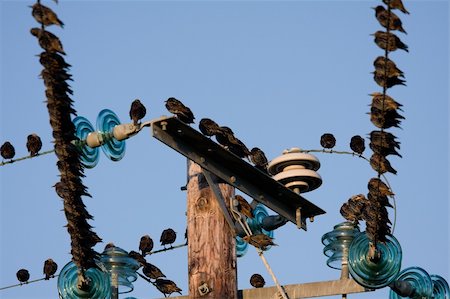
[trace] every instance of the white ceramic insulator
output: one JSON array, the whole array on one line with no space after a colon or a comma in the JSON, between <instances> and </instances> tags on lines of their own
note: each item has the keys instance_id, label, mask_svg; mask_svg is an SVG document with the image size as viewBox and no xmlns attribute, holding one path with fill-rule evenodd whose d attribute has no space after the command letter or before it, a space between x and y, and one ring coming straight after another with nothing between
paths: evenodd
<instances>
[{"instance_id":1,"label":"white ceramic insulator","mask_svg":"<svg viewBox=\"0 0 450 299\"><path fill-rule=\"evenodd\" d=\"M98 147L102 145L102 139L101 134L100 134L97 132L90 132L87 137L86 139L86 143L89 147L93 148Z\"/></svg>"},{"instance_id":2,"label":"white ceramic insulator","mask_svg":"<svg viewBox=\"0 0 450 299\"><path fill-rule=\"evenodd\" d=\"M322 184L322 180L319 174L312 170L299 167L293 167L293 165L279 173L272 178L280 182L290 189L299 188L301 193L311 191L316 189Z\"/></svg>"},{"instance_id":3,"label":"white ceramic insulator","mask_svg":"<svg viewBox=\"0 0 450 299\"><path fill-rule=\"evenodd\" d=\"M129 124L124 124L116 125L113 129L113 135L116 140L120 141L129 138L130 134L134 133L135 132L135 128L133 124L131 123L127 123Z\"/></svg>"}]
</instances>

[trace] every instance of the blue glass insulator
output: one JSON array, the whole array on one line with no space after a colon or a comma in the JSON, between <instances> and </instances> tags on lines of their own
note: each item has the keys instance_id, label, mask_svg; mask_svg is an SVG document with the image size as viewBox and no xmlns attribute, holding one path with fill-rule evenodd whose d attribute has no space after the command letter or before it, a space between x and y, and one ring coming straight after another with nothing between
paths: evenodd
<instances>
[{"instance_id":1,"label":"blue glass insulator","mask_svg":"<svg viewBox=\"0 0 450 299\"><path fill-rule=\"evenodd\" d=\"M103 109L99 114L97 118L97 124L96 122L97 129L102 135L104 142L101 147L104 153L107 157L113 161L118 161L122 159L125 154L125 150L126 146L125 141L119 141L113 137L113 130L116 125L120 125L120 121L116 114L112 111L108 109Z\"/></svg>"},{"instance_id":2,"label":"blue glass insulator","mask_svg":"<svg viewBox=\"0 0 450 299\"><path fill-rule=\"evenodd\" d=\"M357 283L365 287L372 289L377 289L385 287L394 281L400 270L402 257L401 247L396 238L391 235L386 235L386 243L378 243L377 248L381 258L375 262L368 257L369 245L369 239L364 231L356 236L350 245L349 250L348 263L350 273Z\"/></svg>"},{"instance_id":3,"label":"blue glass insulator","mask_svg":"<svg viewBox=\"0 0 450 299\"><path fill-rule=\"evenodd\" d=\"M131 292L134 288L132 283L137 280L137 275L136 271L139 267L139 263L134 259L130 257L126 251L118 247L113 246L108 248L102 253L101 257L101 261L106 270L109 272L112 279L112 284L119 288L119 293L127 293ZM116 282L115 283L114 278L116 278Z\"/></svg>"},{"instance_id":4,"label":"blue glass insulator","mask_svg":"<svg viewBox=\"0 0 450 299\"><path fill-rule=\"evenodd\" d=\"M411 284L414 290L413 294L409 297L403 297L398 294L392 290L390 292L389 299L410 298L417 299L428 298L432 299L433 289L433 283L430 276L426 271L421 268L417 267L410 267L401 271L398 275L396 279L398 281L405 281Z\"/></svg>"},{"instance_id":5,"label":"blue glass insulator","mask_svg":"<svg viewBox=\"0 0 450 299\"><path fill-rule=\"evenodd\" d=\"M72 262L70 262L65 265L59 274L57 284L59 296L60 299L78 299L82 298L97 299L109 299L111 294L111 288L109 274L96 268L91 268L85 271L85 276L89 281L88 290L82 290L77 287L78 283L78 267Z\"/></svg>"},{"instance_id":6,"label":"blue glass insulator","mask_svg":"<svg viewBox=\"0 0 450 299\"><path fill-rule=\"evenodd\" d=\"M440 276L438 275L433 275L435 274L431 275L430 276L433 283L433 291L432 298L435 299L449 299L450 297L450 289L448 284L446 280Z\"/></svg>"},{"instance_id":7,"label":"blue glass insulator","mask_svg":"<svg viewBox=\"0 0 450 299\"><path fill-rule=\"evenodd\" d=\"M248 243L244 241L241 237L237 236L236 237L236 253L237 257L241 257L245 255L247 253L248 249Z\"/></svg>"},{"instance_id":8,"label":"blue glass insulator","mask_svg":"<svg viewBox=\"0 0 450 299\"><path fill-rule=\"evenodd\" d=\"M92 148L87 145L85 141L89 133L95 131L92 125L85 117L78 116L73 119L73 123L76 131L75 134L79 139L76 144L80 151L80 159L83 165L87 168L92 168L96 166L99 160L99 148Z\"/></svg>"},{"instance_id":9,"label":"blue glass insulator","mask_svg":"<svg viewBox=\"0 0 450 299\"><path fill-rule=\"evenodd\" d=\"M337 225L335 225L333 230L327 233L322 236L322 242L325 246L323 251L324 255L328 257L327 264L330 267L336 269L342 269L342 263L348 261L348 253L349 247L355 236L359 234L360 232L359 228L350 222L344 222Z\"/></svg>"}]
</instances>

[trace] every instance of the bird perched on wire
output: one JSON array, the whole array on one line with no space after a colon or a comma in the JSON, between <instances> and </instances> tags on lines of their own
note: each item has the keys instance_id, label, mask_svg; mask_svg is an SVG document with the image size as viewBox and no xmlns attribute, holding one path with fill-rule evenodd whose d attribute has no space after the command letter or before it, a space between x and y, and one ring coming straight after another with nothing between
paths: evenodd
<instances>
[{"instance_id":1,"label":"bird perched on wire","mask_svg":"<svg viewBox=\"0 0 450 299\"><path fill-rule=\"evenodd\" d=\"M265 283L265 281L263 277L259 274L255 273L250 278L250 283L253 287L257 288L261 288L264 287Z\"/></svg>"},{"instance_id":2,"label":"bird perched on wire","mask_svg":"<svg viewBox=\"0 0 450 299\"><path fill-rule=\"evenodd\" d=\"M259 148L257 147L255 147L251 149L250 154L250 158L255 167L263 171L263 172L267 172L268 162L264 152Z\"/></svg>"},{"instance_id":3,"label":"bird perched on wire","mask_svg":"<svg viewBox=\"0 0 450 299\"><path fill-rule=\"evenodd\" d=\"M43 66L47 69L52 70L56 70L60 71L60 70L69 68L72 66L66 62L65 61L63 57L57 53L45 51L38 55L40 57L39 60L42 66Z\"/></svg>"},{"instance_id":4,"label":"bird perched on wire","mask_svg":"<svg viewBox=\"0 0 450 299\"><path fill-rule=\"evenodd\" d=\"M379 192L375 193L369 191L368 195L367 193L367 198L369 202L375 202L379 205L381 206L393 208L393 207L390 203L388 197L384 195L381 195Z\"/></svg>"},{"instance_id":5,"label":"bird perched on wire","mask_svg":"<svg viewBox=\"0 0 450 299\"><path fill-rule=\"evenodd\" d=\"M389 29L390 30L397 30L406 34L408 34L407 33L402 26L402 22L401 20L394 12L386 10L382 5L380 5L373 8L375 11L375 15L380 24L384 27Z\"/></svg>"},{"instance_id":6,"label":"bird perched on wire","mask_svg":"<svg viewBox=\"0 0 450 299\"><path fill-rule=\"evenodd\" d=\"M365 139L358 135L356 135L352 137L350 141L350 149L354 152L360 155L364 152L365 148Z\"/></svg>"},{"instance_id":7,"label":"bird perched on wire","mask_svg":"<svg viewBox=\"0 0 450 299\"><path fill-rule=\"evenodd\" d=\"M369 145L373 152L377 153L385 157L389 155L395 155L400 157L401 159L402 155L401 156L396 149L396 144L391 142L389 143L380 138L375 138L372 140L371 138Z\"/></svg>"},{"instance_id":8,"label":"bird perched on wire","mask_svg":"<svg viewBox=\"0 0 450 299\"><path fill-rule=\"evenodd\" d=\"M56 25L62 27L64 26L64 24L58 17L55 12L48 7L45 6L39 3L36 3L32 6L28 6L32 8L32 15L38 23L39 23L45 26Z\"/></svg>"},{"instance_id":9,"label":"bird perched on wire","mask_svg":"<svg viewBox=\"0 0 450 299\"><path fill-rule=\"evenodd\" d=\"M277 244L273 243L273 238L270 237L262 233L260 234L255 234L248 236L248 235L243 237L243 240L252 245L262 250L266 250L268 246L272 245L277 246Z\"/></svg>"},{"instance_id":10,"label":"bird perched on wire","mask_svg":"<svg viewBox=\"0 0 450 299\"><path fill-rule=\"evenodd\" d=\"M378 194L382 196L390 196L390 197L394 196L394 194L391 190L381 179L377 178L373 177L375 178L371 178L368 183L368 189L370 194Z\"/></svg>"},{"instance_id":11,"label":"bird perched on wire","mask_svg":"<svg viewBox=\"0 0 450 299\"><path fill-rule=\"evenodd\" d=\"M385 111L372 107L371 112L367 113L370 114L370 120L375 126L379 128L386 129L393 127L401 128L400 127L401 119L405 119L402 115L398 114L396 110L385 110Z\"/></svg>"},{"instance_id":12,"label":"bird perched on wire","mask_svg":"<svg viewBox=\"0 0 450 299\"><path fill-rule=\"evenodd\" d=\"M404 72L397 67L395 63L390 59L386 57L382 56L378 56L374 61L373 64L375 68L375 71L380 73L384 73L389 77L397 76L400 77L404 77Z\"/></svg>"},{"instance_id":13,"label":"bird perched on wire","mask_svg":"<svg viewBox=\"0 0 450 299\"><path fill-rule=\"evenodd\" d=\"M340 211L341 214L345 219L354 223L357 223L361 220L363 220L363 212L367 204L367 200L365 196L363 194L359 194L353 196L345 203L341 206Z\"/></svg>"},{"instance_id":14,"label":"bird perched on wire","mask_svg":"<svg viewBox=\"0 0 450 299\"><path fill-rule=\"evenodd\" d=\"M20 283L25 283L29 280L30 276L29 271L25 269L21 269L17 271L16 276Z\"/></svg>"},{"instance_id":15,"label":"bird perched on wire","mask_svg":"<svg viewBox=\"0 0 450 299\"><path fill-rule=\"evenodd\" d=\"M169 228L164 230L163 231L160 238L161 245L165 247L165 245L169 244L170 245L174 243L176 239L176 233L173 229Z\"/></svg>"},{"instance_id":16,"label":"bird perched on wire","mask_svg":"<svg viewBox=\"0 0 450 299\"><path fill-rule=\"evenodd\" d=\"M393 99L393 98L386 94L384 94L379 92L375 92L368 95L372 96L372 100L371 107L373 107L380 110L398 110L402 111L401 107L404 106Z\"/></svg>"},{"instance_id":17,"label":"bird perched on wire","mask_svg":"<svg viewBox=\"0 0 450 299\"><path fill-rule=\"evenodd\" d=\"M136 99L132 102L129 113L130 118L133 122L134 126L137 127L139 123L139 122L146 114L146 109L139 99Z\"/></svg>"},{"instance_id":18,"label":"bird perched on wire","mask_svg":"<svg viewBox=\"0 0 450 299\"><path fill-rule=\"evenodd\" d=\"M180 295L182 294L181 291L182 291L173 281L165 279L156 279L155 283L154 283L157 288L160 292L164 294L165 297L168 297L165 295L169 295L175 292L179 293Z\"/></svg>"},{"instance_id":19,"label":"bird perched on wire","mask_svg":"<svg viewBox=\"0 0 450 299\"><path fill-rule=\"evenodd\" d=\"M383 4L384 3L390 7L392 9L397 9L406 14L410 14L409 13L405 8L403 4L402 0L383 0Z\"/></svg>"},{"instance_id":20,"label":"bird perched on wire","mask_svg":"<svg viewBox=\"0 0 450 299\"><path fill-rule=\"evenodd\" d=\"M13 158L15 155L15 149L13 145L10 142L6 141L5 144L4 142L0 148L0 152L1 156L5 159L13 159Z\"/></svg>"},{"instance_id":21,"label":"bird perched on wire","mask_svg":"<svg viewBox=\"0 0 450 299\"><path fill-rule=\"evenodd\" d=\"M169 112L175 114L178 119L187 124L194 123L195 118L191 110L191 109L186 106L180 101L174 97L170 97L169 99L165 101L165 106Z\"/></svg>"},{"instance_id":22,"label":"bird perched on wire","mask_svg":"<svg viewBox=\"0 0 450 299\"><path fill-rule=\"evenodd\" d=\"M145 266L147 263L144 257L144 256L139 253L135 251L130 251L128 254L128 256L136 260L140 265L141 266Z\"/></svg>"},{"instance_id":23,"label":"bird perched on wire","mask_svg":"<svg viewBox=\"0 0 450 299\"><path fill-rule=\"evenodd\" d=\"M325 133L321 136L320 141L320 143L323 148L326 149L332 149L336 144L336 140L332 133Z\"/></svg>"},{"instance_id":24,"label":"bird perched on wire","mask_svg":"<svg viewBox=\"0 0 450 299\"><path fill-rule=\"evenodd\" d=\"M375 36L374 42L382 49L390 51L394 51L398 49L401 49L407 52L409 52L408 50L408 46L401 41L396 35L389 32L378 31L374 34L371 35Z\"/></svg>"},{"instance_id":25,"label":"bird perched on wire","mask_svg":"<svg viewBox=\"0 0 450 299\"><path fill-rule=\"evenodd\" d=\"M397 171L393 168L388 160L383 156L377 153L375 153L371 156L370 160L370 164L372 168L376 171L381 174L388 172L395 174L397 174Z\"/></svg>"},{"instance_id":26,"label":"bird perched on wire","mask_svg":"<svg viewBox=\"0 0 450 299\"><path fill-rule=\"evenodd\" d=\"M43 272L45 275L45 280L49 280L56 272L58 268L57 264L50 258L44 262Z\"/></svg>"},{"instance_id":27,"label":"bird perched on wire","mask_svg":"<svg viewBox=\"0 0 450 299\"><path fill-rule=\"evenodd\" d=\"M369 134L370 138L371 141L375 143L380 143L386 144L390 147L394 147L395 148L400 149L400 142L397 141L395 136L392 133L384 131L380 131L374 130Z\"/></svg>"},{"instance_id":28,"label":"bird perched on wire","mask_svg":"<svg viewBox=\"0 0 450 299\"><path fill-rule=\"evenodd\" d=\"M145 235L141 237L139 246L139 250L141 251L143 256L144 256L152 251L154 244L152 239L149 235Z\"/></svg>"},{"instance_id":29,"label":"bird perched on wire","mask_svg":"<svg viewBox=\"0 0 450 299\"><path fill-rule=\"evenodd\" d=\"M58 37L50 32L43 29L37 28L32 28L30 31L32 35L38 38L38 41L41 48L49 52L57 52L62 54L65 55L66 53L64 52L62 44Z\"/></svg>"},{"instance_id":30,"label":"bird perched on wire","mask_svg":"<svg viewBox=\"0 0 450 299\"><path fill-rule=\"evenodd\" d=\"M155 280L162 277L166 277L158 267L154 265L149 263L145 263L143 267L142 271L144 275L151 279L155 279Z\"/></svg>"},{"instance_id":31,"label":"bird perched on wire","mask_svg":"<svg viewBox=\"0 0 450 299\"><path fill-rule=\"evenodd\" d=\"M199 130L206 136L211 137L217 134L220 130L220 128L218 124L214 121L208 118L204 118L200 120L199 125Z\"/></svg>"},{"instance_id":32,"label":"bird perched on wire","mask_svg":"<svg viewBox=\"0 0 450 299\"><path fill-rule=\"evenodd\" d=\"M30 154L30 156L36 156L41 149L42 147L42 142L40 138L37 134L34 133L27 136L27 141L26 145L27 149Z\"/></svg>"},{"instance_id":33,"label":"bird perched on wire","mask_svg":"<svg viewBox=\"0 0 450 299\"><path fill-rule=\"evenodd\" d=\"M242 214L249 218L253 218L254 217L252 211L253 213L253 209L249 203L240 195L235 195L234 199L236 200L238 204L237 206L237 210Z\"/></svg>"},{"instance_id":34,"label":"bird perched on wire","mask_svg":"<svg viewBox=\"0 0 450 299\"><path fill-rule=\"evenodd\" d=\"M376 71L371 73L375 74L374 75L374 81L381 87L390 88L396 85L401 85L406 86L405 82L407 81L401 79L396 76L389 77L385 76L384 72L382 71L380 72Z\"/></svg>"}]
</instances>

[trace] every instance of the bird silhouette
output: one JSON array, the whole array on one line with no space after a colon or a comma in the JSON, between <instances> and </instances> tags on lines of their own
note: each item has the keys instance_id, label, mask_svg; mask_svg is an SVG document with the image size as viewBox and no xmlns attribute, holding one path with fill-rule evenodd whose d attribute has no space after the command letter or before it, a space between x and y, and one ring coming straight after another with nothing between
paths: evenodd
<instances>
[{"instance_id":1,"label":"bird silhouette","mask_svg":"<svg viewBox=\"0 0 450 299\"><path fill-rule=\"evenodd\" d=\"M30 154L30 156L35 156L38 154L42 147L42 142L40 138L37 134L34 133L27 136L27 141L26 145L27 149Z\"/></svg>"},{"instance_id":2,"label":"bird silhouette","mask_svg":"<svg viewBox=\"0 0 450 299\"><path fill-rule=\"evenodd\" d=\"M375 15L380 24L384 27L389 29L390 30L397 30L406 34L408 34L407 33L402 26L402 22L401 20L394 12L386 10L382 5L380 5L374 8L375 12Z\"/></svg>"},{"instance_id":3,"label":"bird silhouette","mask_svg":"<svg viewBox=\"0 0 450 299\"><path fill-rule=\"evenodd\" d=\"M404 77L404 72L399 69L393 61L386 57L382 56L378 56L374 61L373 63L376 72L385 74L389 77L397 76L398 77Z\"/></svg>"},{"instance_id":4,"label":"bird silhouette","mask_svg":"<svg viewBox=\"0 0 450 299\"><path fill-rule=\"evenodd\" d=\"M368 95L372 96L372 100L371 107L373 107L379 110L398 110L402 111L401 107L404 106L393 99L393 98L386 94L384 94L379 92L375 92Z\"/></svg>"},{"instance_id":5,"label":"bird silhouette","mask_svg":"<svg viewBox=\"0 0 450 299\"><path fill-rule=\"evenodd\" d=\"M320 141L320 143L323 148L326 149L332 149L336 144L336 140L332 133L325 133L321 136Z\"/></svg>"},{"instance_id":6,"label":"bird silhouette","mask_svg":"<svg viewBox=\"0 0 450 299\"><path fill-rule=\"evenodd\" d=\"M239 212L249 218L253 218L254 217L252 211L253 213L253 209L249 203L240 195L235 195L234 199L238 202L237 209Z\"/></svg>"},{"instance_id":7,"label":"bird silhouette","mask_svg":"<svg viewBox=\"0 0 450 299\"><path fill-rule=\"evenodd\" d=\"M384 3L390 7L392 9L397 9L406 14L410 14L409 13L405 8L403 4L402 0L383 0L383 4Z\"/></svg>"},{"instance_id":8,"label":"bird silhouette","mask_svg":"<svg viewBox=\"0 0 450 299\"><path fill-rule=\"evenodd\" d=\"M169 228L164 230L163 231L160 238L161 245L165 247L165 245L170 245L174 243L176 239L176 233L173 229Z\"/></svg>"},{"instance_id":9,"label":"bird silhouette","mask_svg":"<svg viewBox=\"0 0 450 299\"><path fill-rule=\"evenodd\" d=\"M354 223L357 223L361 220L363 220L363 212L367 204L367 200L365 196L363 194L359 194L353 196L345 203L341 206L340 211L341 214L345 219Z\"/></svg>"},{"instance_id":10,"label":"bird silhouette","mask_svg":"<svg viewBox=\"0 0 450 299\"><path fill-rule=\"evenodd\" d=\"M5 159L13 159L13 158L15 155L15 149L13 145L10 142L6 141L5 144L4 142L0 148L0 152L1 156Z\"/></svg>"},{"instance_id":11,"label":"bird silhouette","mask_svg":"<svg viewBox=\"0 0 450 299\"><path fill-rule=\"evenodd\" d=\"M19 282L24 283L25 283L29 280L30 276L29 271L25 269L21 269L17 271L16 276Z\"/></svg>"},{"instance_id":12,"label":"bird silhouette","mask_svg":"<svg viewBox=\"0 0 450 299\"><path fill-rule=\"evenodd\" d=\"M50 258L44 262L43 272L45 275L45 279L48 280L55 274L58 268L57 264Z\"/></svg>"},{"instance_id":13,"label":"bird silhouette","mask_svg":"<svg viewBox=\"0 0 450 299\"><path fill-rule=\"evenodd\" d=\"M379 71L376 71L371 73L375 74L374 75L374 81L381 87L386 88L390 88L396 85L401 85L406 86L405 82L407 81L401 79L396 76L389 77L385 76L384 72L383 71L377 72Z\"/></svg>"},{"instance_id":14,"label":"bird silhouette","mask_svg":"<svg viewBox=\"0 0 450 299\"><path fill-rule=\"evenodd\" d=\"M267 172L268 162L264 152L259 148L257 147L255 147L251 149L250 154L250 158L251 162L255 165L255 167L263 171L263 172Z\"/></svg>"},{"instance_id":15,"label":"bird silhouette","mask_svg":"<svg viewBox=\"0 0 450 299\"><path fill-rule=\"evenodd\" d=\"M152 239L149 235L145 235L141 237L139 246L139 250L141 251L143 256L144 256L152 251L154 244Z\"/></svg>"},{"instance_id":16,"label":"bird silhouette","mask_svg":"<svg viewBox=\"0 0 450 299\"><path fill-rule=\"evenodd\" d=\"M371 156L370 160L370 164L372 168L380 174L385 174L383 173L389 172L397 175L397 171L393 168L388 160L383 156L377 153L375 153Z\"/></svg>"},{"instance_id":17,"label":"bird silhouette","mask_svg":"<svg viewBox=\"0 0 450 299\"><path fill-rule=\"evenodd\" d=\"M273 243L273 238L270 237L262 233L258 234L254 234L249 236L248 235L243 237L243 240L252 245L262 250L266 250L268 246L272 245L276 246L278 244Z\"/></svg>"},{"instance_id":18,"label":"bird silhouette","mask_svg":"<svg viewBox=\"0 0 450 299\"><path fill-rule=\"evenodd\" d=\"M251 155L250 151L247 147L242 141L235 137L234 133L229 127L224 126L220 127L219 126L219 131L215 134L217 142L234 154L241 158L246 158Z\"/></svg>"},{"instance_id":19,"label":"bird silhouette","mask_svg":"<svg viewBox=\"0 0 450 299\"><path fill-rule=\"evenodd\" d=\"M39 60L42 66L43 66L47 69L52 70L58 70L67 69L71 67L71 65L66 62L62 56L57 53L44 51L39 55L38 56L40 57Z\"/></svg>"},{"instance_id":20,"label":"bird silhouette","mask_svg":"<svg viewBox=\"0 0 450 299\"><path fill-rule=\"evenodd\" d=\"M151 279L155 279L155 280L162 277L166 277L158 267L152 264L148 263L146 263L143 267L142 271L144 275Z\"/></svg>"},{"instance_id":21,"label":"bird silhouette","mask_svg":"<svg viewBox=\"0 0 450 299\"><path fill-rule=\"evenodd\" d=\"M380 131L374 130L369 134L371 142L379 144L386 144L390 147L400 149L400 142L397 141L395 136L392 133L384 131Z\"/></svg>"},{"instance_id":22,"label":"bird silhouette","mask_svg":"<svg viewBox=\"0 0 450 299\"><path fill-rule=\"evenodd\" d=\"M144 256L139 253L135 251L130 251L128 254L128 256L136 260L140 265L141 266L145 266L147 263L144 257Z\"/></svg>"},{"instance_id":23,"label":"bird silhouette","mask_svg":"<svg viewBox=\"0 0 450 299\"><path fill-rule=\"evenodd\" d=\"M133 122L134 126L137 127L139 123L139 122L146 114L146 109L139 99L136 99L132 102L129 113L130 118Z\"/></svg>"},{"instance_id":24,"label":"bird silhouette","mask_svg":"<svg viewBox=\"0 0 450 299\"><path fill-rule=\"evenodd\" d=\"M386 129L393 127L401 128L400 127L401 119L405 119L402 115L398 114L396 110L385 110L385 111L378 109L374 107L371 107L371 112L367 114L370 114L370 120L375 126L379 128Z\"/></svg>"},{"instance_id":25,"label":"bird silhouette","mask_svg":"<svg viewBox=\"0 0 450 299\"><path fill-rule=\"evenodd\" d=\"M389 32L378 31L374 34L371 35L375 36L374 42L382 49L385 50L392 52L398 49L401 49L407 52L409 52L408 50L408 46L401 41L396 35Z\"/></svg>"},{"instance_id":26,"label":"bird silhouette","mask_svg":"<svg viewBox=\"0 0 450 299\"><path fill-rule=\"evenodd\" d=\"M365 148L365 139L358 135L356 135L352 137L350 141L350 149L354 152L360 155L364 152Z\"/></svg>"},{"instance_id":27,"label":"bird silhouette","mask_svg":"<svg viewBox=\"0 0 450 299\"><path fill-rule=\"evenodd\" d=\"M29 6L32 8L32 15L38 23L39 23L45 26L56 25L62 27L64 26L64 23L59 19L54 11L47 7L39 3L35 3L33 6Z\"/></svg>"},{"instance_id":28,"label":"bird silhouette","mask_svg":"<svg viewBox=\"0 0 450 299\"><path fill-rule=\"evenodd\" d=\"M174 97L170 97L169 99L165 101L165 106L169 112L173 113L178 119L187 124L194 123L195 118L191 110L191 109L186 106L180 101Z\"/></svg>"},{"instance_id":29,"label":"bird silhouette","mask_svg":"<svg viewBox=\"0 0 450 299\"><path fill-rule=\"evenodd\" d=\"M377 178L371 178L368 183L368 189L370 194L378 194L382 196L394 196L394 194L391 190L381 179Z\"/></svg>"},{"instance_id":30,"label":"bird silhouette","mask_svg":"<svg viewBox=\"0 0 450 299\"><path fill-rule=\"evenodd\" d=\"M220 128L218 124L214 121L208 118L204 118L200 120L199 125L199 130L206 136L210 137L216 135L220 130Z\"/></svg>"},{"instance_id":31,"label":"bird silhouette","mask_svg":"<svg viewBox=\"0 0 450 299\"><path fill-rule=\"evenodd\" d=\"M381 138L374 138L374 139L370 141L369 146L372 150L372 151L381 155L385 157L389 155L395 155L401 157L403 156L396 151L397 146L396 143L392 142L385 142L387 141Z\"/></svg>"},{"instance_id":32,"label":"bird silhouette","mask_svg":"<svg viewBox=\"0 0 450 299\"><path fill-rule=\"evenodd\" d=\"M375 202L379 205L381 206L393 208L393 207L390 203L388 197L385 195L381 195L381 193L379 192L371 192L369 191L368 195L367 193L367 198L369 202Z\"/></svg>"},{"instance_id":33,"label":"bird silhouette","mask_svg":"<svg viewBox=\"0 0 450 299\"><path fill-rule=\"evenodd\" d=\"M155 285L160 292L164 294L165 297L168 297L165 295L169 295L175 292L179 293L180 295L182 294L181 291L182 291L173 281L165 279L156 279L155 284Z\"/></svg>"},{"instance_id":34,"label":"bird silhouette","mask_svg":"<svg viewBox=\"0 0 450 299\"><path fill-rule=\"evenodd\" d=\"M250 283L253 287L258 288L263 288L265 284L265 281L263 277L259 274L255 273L250 278Z\"/></svg>"},{"instance_id":35,"label":"bird silhouette","mask_svg":"<svg viewBox=\"0 0 450 299\"><path fill-rule=\"evenodd\" d=\"M32 35L38 38L38 41L41 48L49 52L57 52L62 54L65 55L66 53L64 52L62 44L58 37L52 33L43 29L37 28L32 28L30 31Z\"/></svg>"}]
</instances>

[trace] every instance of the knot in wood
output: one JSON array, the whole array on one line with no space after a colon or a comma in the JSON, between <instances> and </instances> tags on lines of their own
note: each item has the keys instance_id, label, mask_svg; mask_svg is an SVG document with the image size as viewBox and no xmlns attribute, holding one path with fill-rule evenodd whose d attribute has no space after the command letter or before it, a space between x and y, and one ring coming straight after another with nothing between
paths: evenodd
<instances>
[{"instance_id":1,"label":"knot in wood","mask_svg":"<svg viewBox=\"0 0 450 299\"><path fill-rule=\"evenodd\" d=\"M197 199L196 204L197 209L201 211L204 211L209 209L209 205L210 205L208 198L202 196Z\"/></svg>"}]
</instances>

